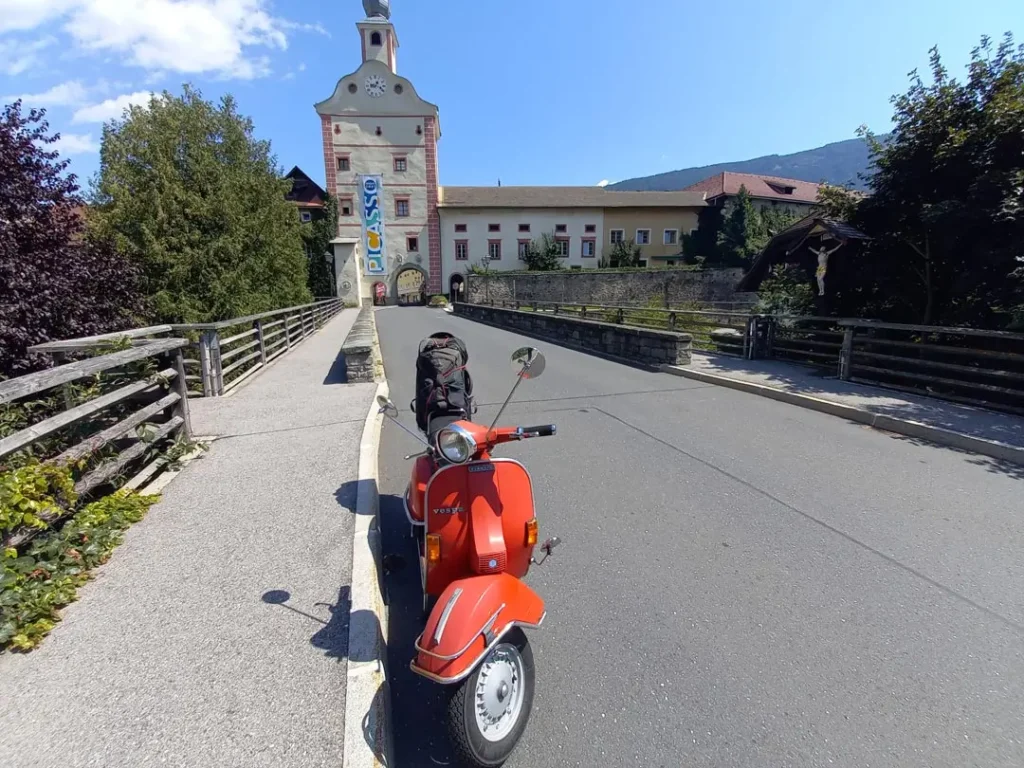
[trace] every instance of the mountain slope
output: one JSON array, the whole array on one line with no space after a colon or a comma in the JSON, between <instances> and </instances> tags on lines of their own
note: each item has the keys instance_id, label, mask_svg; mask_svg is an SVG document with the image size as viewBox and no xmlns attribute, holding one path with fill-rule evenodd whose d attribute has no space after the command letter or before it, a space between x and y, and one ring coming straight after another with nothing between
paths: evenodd
<instances>
[{"instance_id":1,"label":"mountain slope","mask_svg":"<svg viewBox=\"0 0 1024 768\"><path fill-rule=\"evenodd\" d=\"M786 155L769 155L743 161L729 162L668 172L645 177L633 178L609 185L608 189L639 191L660 191L679 190L713 175L726 171L769 175L813 182L823 181L863 189L866 185L857 175L867 171L869 164L868 144L858 138L829 144L813 149Z\"/></svg>"}]
</instances>

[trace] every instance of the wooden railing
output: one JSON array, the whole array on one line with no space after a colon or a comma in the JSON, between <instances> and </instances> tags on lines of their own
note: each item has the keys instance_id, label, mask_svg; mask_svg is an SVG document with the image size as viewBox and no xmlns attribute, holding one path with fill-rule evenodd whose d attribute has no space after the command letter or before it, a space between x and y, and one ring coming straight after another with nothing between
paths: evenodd
<instances>
[{"instance_id":1,"label":"wooden railing","mask_svg":"<svg viewBox=\"0 0 1024 768\"><path fill-rule=\"evenodd\" d=\"M493 301L487 305L555 314L569 314L600 321L682 331L693 335L693 349L754 359L775 359L822 369L838 378L1017 413L1024 413L1024 334L951 327L894 324L868 320L796 315L761 315L752 313L542 302Z\"/></svg>"},{"instance_id":2,"label":"wooden railing","mask_svg":"<svg viewBox=\"0 0 1024 768\"><path fill-rule=\"evenodd\" d=\"M855 319L841 319L836 322L843 332L838 372L841 379L882 385L900 390L1024 414L1024 334L952 327L895 324Z\"/></svg>"},{"instance_id":3,"label":"wooden railing","mask_svg":"<svg viewBox=\"0 0 1024 768\"><path fill-rule=\"evenodd\" d=\"M214 323L196 324L180 324L172 326L174 332L187 334L198 339L190 348L190 357L185 359L186 380L190 386L190 395L207 397L223 395L281 355L285 354L322 327L342 310L343 304L338 298Z\"/></svg>"},{"instance_id":4,"label":"wooden railing","mask_svg":"<svg viewBox=\"0 0 1024 768\"><path fill-rule=\"evenodd\" d=\"M15 412L43 416L0 439L0 466L8 465L16 454L73 470L74 490L80 496L87 496L105 488L121 484L117 481L166 441L191 436L182 351L189 341L177 338L155 339L129 333L40 345L32 350L61 357L110 345L116 338L128 336L134 346L62 364L56 367L0 382L0 411L12 418ZM25 526L4 533L3 546L18 547L44 528ZM55 510L42 519L48 526L59 521L69 510ZM151 333L157 329L139 329Z\"/></svg>"}]
</instances>

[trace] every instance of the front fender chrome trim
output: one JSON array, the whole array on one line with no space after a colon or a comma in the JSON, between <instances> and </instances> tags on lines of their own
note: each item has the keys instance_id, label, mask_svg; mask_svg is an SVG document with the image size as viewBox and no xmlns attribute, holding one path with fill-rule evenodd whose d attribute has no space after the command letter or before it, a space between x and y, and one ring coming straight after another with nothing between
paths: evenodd
<instances>
[{"instance_id":1,"label":"front fender chrome trim","mask_svg":"<svg viewBox=\"0 0 1024 768\"><path fill-rule=\"evenodd\" d=\"M462 681L474 671L478 665L512 628L517 626L529 629L540 628L546 616L546 611L535 625L527 622L513 621L509 622L501 631L494 636L494 640L477 656L464 672L451 677L443 677L427 671L416 665L415 660L410 662L410 670L419 675L440 684L452 684ZM419 649L419 638L415 644ZM429 655L435 655L425 651Z\"/></svg>"},{"instance_id":2,"label":"front fender chrome trim","mask_svg":"<svg viewBox=\"0 0 1024 768\"><path fill-rule=\"evenodd\" d=\"M501 611L507 606L503 603L480 629L475 633L467 644L459 651L451 655L443 655L435 653L424 648L420 644L422 637L422 632L414 643L415 649L433 658L444 661L450 661L460 657L470 648L477 638L493 625ZM446 617L442 614L442 621L447 621ZM446 608L446 612L451 604L451 601ZM435 642L437 642L437 636L435 631Z\"/></svg>"},{"instance_id":3,"label":"front fender chrome trim","mask_svg":"<svg viewBox=\"0 0 1024 768\"><path fill-rule=\"evenodd\" d=\"M444 630L449 619L452 611L463 592L463 588L456 588L447 603L444 609L436 627L433 639L435 644L439 644L442 638Z\"/></svg>"}]
</instances>

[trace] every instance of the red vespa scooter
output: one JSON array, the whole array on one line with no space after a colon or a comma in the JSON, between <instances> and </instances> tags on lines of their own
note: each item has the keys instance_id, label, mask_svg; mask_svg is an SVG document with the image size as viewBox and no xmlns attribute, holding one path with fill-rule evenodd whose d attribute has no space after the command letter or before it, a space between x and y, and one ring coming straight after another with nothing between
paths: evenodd
<instances>
[{"instance_id":1,"label":"red vespa scooter","mask_svg":"<svg viewBox=\"0 0 1024 768\"><path fill-rule=\"evenodd\" d=\"M456 755L468 766L499 766L509 757L526 727L534 695L534 660L524 629L539 627L545 616L544 601L522 581L532 564L544 562L560 540L551 537L541 545L542 559L532 557L539 538L530 474L518 460L490 456L498 444L556 434L554 425L527 427L495 427L521 381L537 378L546 366L543 355L533 347L522 347L513 353L511 362L518 378L490 428L462 419L438 430L431 443L396 420L397 408L387 398L379 397L380 412L428 446L426 452L417 456L406 498L406 511L418 544L425 613L433 603L425 628L415 643L416 655L410 666L414 672L441 684L456 686L448 706L448 729Z\"/></svg>"}]
</instances>

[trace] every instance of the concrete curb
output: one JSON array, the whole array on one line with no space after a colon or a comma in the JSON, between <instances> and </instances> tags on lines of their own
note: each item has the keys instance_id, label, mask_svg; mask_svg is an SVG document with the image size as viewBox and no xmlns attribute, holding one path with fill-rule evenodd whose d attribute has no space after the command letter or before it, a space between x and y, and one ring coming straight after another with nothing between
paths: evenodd
<instances>
[{"instance_id":1,"label":"concrete curb","mask_svg":"<svg viewBox=\"0 0 1024 768\"><path fill-rule=\"evenodd\" d=\"M388 618L381 588L381 543L377 516L379 509L378 472L378 450L383 418L378 412L376 396L389 394L387 381L379 383L365 420L359 450L359 462L351 578L344 750L343 768L374 768L391 765L390 693L386 671L386 647L388 632Z\"/></svg>"},{"instance_id":2,"label":"concrete curb","mask_svg":"<svg viewBox=\"0 0 1024 768\"><path fill-rule=\"evenodd\" d=\"M844 418L879 429L990 457L1002 461L1024 465L1024 448L996 441L983 439L909 420L874 413L868 410L846 405L812 396L779 389L755 383L663 364L659 370L669 374L742 391L800 407Z\"/></svg>"}]
</instances>

